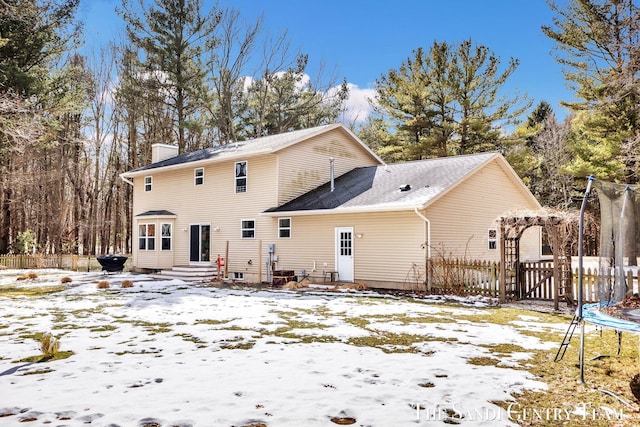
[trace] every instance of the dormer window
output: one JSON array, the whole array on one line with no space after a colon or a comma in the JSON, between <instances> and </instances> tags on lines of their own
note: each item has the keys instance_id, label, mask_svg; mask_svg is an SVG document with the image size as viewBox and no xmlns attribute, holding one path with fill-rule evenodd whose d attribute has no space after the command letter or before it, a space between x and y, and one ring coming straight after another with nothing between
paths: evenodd
<instances>
[{"instance_id":1,"label":"dormer window","mask_svg":"<svg viewBox=\"0 0 640 427\"><path fill-rule=\"evenodd\" d=\"M144 191L146 191L147 192L152 190L152 176L145 176L144 179Z\"/></svg>"},{"instance_id":2,"label":"dormer window","mask_svg":"<svg viewBox=\"0 0 640 427\"><path fill-rule=\"evenodd\" d=\"M246 160L241 162L235 162L235 193L242 193L246 192L247 188L247 164Z\"/></svg>"}]
</instances>

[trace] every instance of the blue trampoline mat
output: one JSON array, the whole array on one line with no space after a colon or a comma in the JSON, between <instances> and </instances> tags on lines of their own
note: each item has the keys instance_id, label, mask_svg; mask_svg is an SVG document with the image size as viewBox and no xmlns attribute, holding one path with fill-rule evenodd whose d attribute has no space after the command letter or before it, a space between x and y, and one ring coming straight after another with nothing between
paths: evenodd
<instances>
[{"instance_id":1,"label":"blue trampoline mat","mask_svg":"<svg viewBox=\"0 0 640 427\"><path fill-rule=\"evenodd\" d=\"M630 320L627 320L609 315L600 310L601 305L597 303L583 305L582 315L584 321L607 328L613 329L626 332L640 333L640 309L626 309L621 311L625 317L629 317ZM636 321L630 319L639 319Z\"/></svg>"}]
</instances>

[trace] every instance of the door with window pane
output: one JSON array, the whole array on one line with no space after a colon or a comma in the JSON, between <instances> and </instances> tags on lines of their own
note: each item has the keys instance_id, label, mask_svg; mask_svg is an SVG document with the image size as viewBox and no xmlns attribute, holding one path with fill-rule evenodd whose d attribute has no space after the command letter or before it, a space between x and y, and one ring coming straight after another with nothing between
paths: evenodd
<instances>
[{"instance_id":1,"label":"door with window pane","mask_svg":"<svg viewBox=\"0 0 640 427\"><path fill-rule=\"evenodd\" d=\"M210 262L210 250L211 246L210 235L210 224L192 224L190 227L190 263Z\"/></svg>"},{"instance_id":2,"label":"door with window pane","mask_svg":"<svg viewBox=\"0 0 640 427\"><path fill-rule=\"evenodd\" d=\"M339 227L335 229L336 233L336 269L338 273L338 277L340 281L351 282L354 280L354 258L353 235L353 227Z\"/></svg>"}]
</instances>

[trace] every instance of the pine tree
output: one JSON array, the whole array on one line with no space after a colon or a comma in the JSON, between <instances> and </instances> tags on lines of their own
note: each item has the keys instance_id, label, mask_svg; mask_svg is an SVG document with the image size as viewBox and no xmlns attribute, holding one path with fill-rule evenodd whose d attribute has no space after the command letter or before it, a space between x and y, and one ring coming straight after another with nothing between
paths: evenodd
<instances>
[{"instance_id":1,"label":"pine tree","mask_svg":"<svg viewBox=\"0 0 640 427\"><path fill-rule=\"evenodd\" d=\"M506 69L500 72L500 59L486 47L474 44L468 39L456 47L444 42L434 42L428 52L419 48L395 70L391 70L376 81L376 98L373 106L376 112L387 116L396 129L396 143L401 145L407 159L415 159L463 154L496 149L500 146L501 127L511 123L530 106L530 102L523 96L500 96L500 91L519 63L512 58Z\"/></svg>"},{"instance_id":2,"label":"pine tree","mask_svg":"<svg viewBox=\"0 0 640 427\"><path fill-rule=\"evenodd\" d=\"M221 19L221 13L214 7L204 16L202 10L202 0L154 0L153 5L146 5L144 0L135 0L137 4L132 0L123 0L122 7L117 11L127 24L127 36L132 45L142 50L141 60L147 73L148 83L153 84L157 94L162 97L172 120L170 139L162 139L166 143L172 141L176 142L180 152L189 151L200 148L198 134L205 122L200 115L206 98L207 88L205 79L206 73L203 57L203 53L208 44L215 44L215 31Z\"/></svg>"},{"instance_id":3,"label":"pine tree","mask_svg":"<svg viewBox=\"0 0 640 427\"><path fill-rule=\"evenodd\" d=\"M638 182L639 166L637 156L640 146L640 85L638 79L640 68L640 57L637 52L640 41L640 9L634 0L571 0L561 5L549 0L550 7L556 14L551 25L541 27L545 34L556 42L557 61L564 66L565 78L571 83L577 100L565 103L577 114L576 135L582 138L574 143L580 167L574 168L581 173L588 171L599 173L600 177L634 183ZM602 156L615 156L608 160Z\"/></svg>"}]
</instances>

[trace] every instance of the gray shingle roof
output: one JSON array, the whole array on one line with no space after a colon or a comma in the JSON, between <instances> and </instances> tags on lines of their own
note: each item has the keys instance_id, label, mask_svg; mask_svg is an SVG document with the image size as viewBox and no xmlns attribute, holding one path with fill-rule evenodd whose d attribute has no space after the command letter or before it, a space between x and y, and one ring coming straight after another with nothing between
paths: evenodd
<instances>
[{"instance_id":1,"label":"gray shingle roof","mask_svg":"<svg viewBox=\"0 0 640 427\"><path fill-rule=\"evenodd\" d=\"M136 215L136 217L151 216L176 216L175 214L167 210L150 210Z\"/></svg>"},{"instance_id":2,"label":"gray shingle roof","mask_svg":"<svg viewBox=\"0 0 640 427\"><path fill-rule=\"evenodd\" d=\"M335 179L335 190L331 192L329 182L281 206L269 209L265 212L279 213L316 210L333 210L337 212L342 210L411 209L422 206L437 197L497 155L497 152L450 157L379 166L357 168Z\"/></svg>"},{"instance_id":3,"label":"gray shingle roof","mask_svg":"<svg viewBox=\"0 0 640 427\"><path fill-rule=\"evenodd\" d=\"M225 159L277 151L290 145L332 129L343 126L339 124L330 124L311 128L288 132L254 139L245 141L234 142L224 145L199 150L183 154L158 162L154 163L129 171L130 173L177 165L210 159Z\"/></svg>"}]
</instances>

